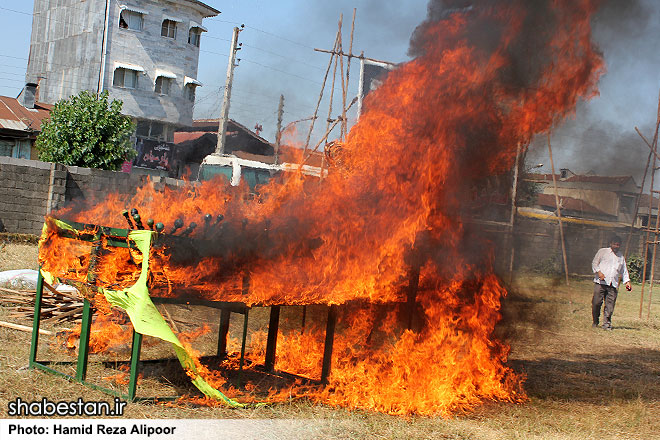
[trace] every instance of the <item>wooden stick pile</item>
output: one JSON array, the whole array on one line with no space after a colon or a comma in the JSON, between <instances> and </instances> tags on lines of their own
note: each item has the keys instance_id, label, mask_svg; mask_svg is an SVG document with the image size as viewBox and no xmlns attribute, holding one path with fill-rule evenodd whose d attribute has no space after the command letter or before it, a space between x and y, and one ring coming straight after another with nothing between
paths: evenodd
<instances>
[{"instance_id":1,"label":"wooden stick pile","mask_svg":"<svg viewBox=\"0 0 660 440\"><path fill-rule=\"evenodd\" d=\"M72 293L58 291L48 284L44 282L44 286L41 309L41 322L45 323L69 321L80 319L82 314L83 304L82 298ZM7 309L11 310L10 318L18 318L31 320L34 315L34 306L36 291L32 290L18 290L0 287L0 304L7 305Z\"/></svg>"}]
</instances>

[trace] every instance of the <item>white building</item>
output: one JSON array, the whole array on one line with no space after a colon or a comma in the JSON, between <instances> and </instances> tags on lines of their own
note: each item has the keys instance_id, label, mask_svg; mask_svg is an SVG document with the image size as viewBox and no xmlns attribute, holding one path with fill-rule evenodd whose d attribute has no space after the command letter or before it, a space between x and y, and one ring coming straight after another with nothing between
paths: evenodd
<instances>
[{"instance_id":1,"label":"white building","mask_svg":"<svg viewBox=\"0 0 660 440\"><path fill-rule=\"evenodd\" d=\"M27 88L37 85L38 101L51 104L86 90L93 91L108 90L110 97L123 100L123 113L137 120L137 137L171 142L177 126L191 126L196 87L201 85L197 80L200 38L205 29L202 24L203 18L217 16L219 11L197 0L35 0L30 50L26 79Z\"/></svg>"}]
</instances>

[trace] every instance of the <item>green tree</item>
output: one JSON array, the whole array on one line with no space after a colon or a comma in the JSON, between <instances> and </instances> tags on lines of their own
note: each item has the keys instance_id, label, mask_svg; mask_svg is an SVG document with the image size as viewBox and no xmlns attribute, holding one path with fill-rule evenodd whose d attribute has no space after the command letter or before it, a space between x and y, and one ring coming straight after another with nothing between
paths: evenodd
<instances>
[{"instance_id":1,"label":"green tree","mask_svg":"<svg viewBox=\"0 0 660 440\"><path fill-rule=\"evenodd\" d=\"M108 104L108 92L104 91L99 97L87 91L82 91L78 95L56 103L50 113L50 118L42 124L42 128L35 145L39 153L39 160L79 166L112 170L118 170L125 160L131 160L136 154L130 143L130 137L135 129L130 117L121 114L122 101L114 99Z\"/></svg>"}]
</instances>

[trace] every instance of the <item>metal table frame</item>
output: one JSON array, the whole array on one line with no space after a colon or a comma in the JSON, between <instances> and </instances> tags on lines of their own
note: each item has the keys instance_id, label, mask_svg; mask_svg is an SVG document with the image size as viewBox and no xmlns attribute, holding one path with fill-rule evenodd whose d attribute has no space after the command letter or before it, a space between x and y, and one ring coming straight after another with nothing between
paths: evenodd
<instances>
[{"instance_id":1,"label":"metal table frame","mask_svg":"<svg viewBox=\"0 0 660 440\"><path fill-rule=\"evenodd\" d=\"M29 357L29 367L40 369L129 401L149 401L175 399L180 396L152 397L137 397L137 382L140 365L140 358L143 335L134 331L131 345L130 368L128 390L126 394L95 384L87 380L87 369L89 358L89 342L93 311L90 301L84 298L81 329L75 377L60 371L51 366L54 362L37 360L43 291L46 282L40 270L38 275L34 311L32 335ZM102 241L106 242L107 247L130 247L128 240L129 230L66 221L75 231L59 230L57 234L69 238L92 243L87 279L87 285L94 289L96 280L94 269L98 254L102 248ZM225 356L230 317L232 312L244 315L238 382L243 369L250 307L240 302L228 302L171 298L152 297L153 304L183 304L202 305L221 309L217 356ZM284 377L290 376L302 377L283 372L281 374L275 370L276 347L281 305L271 305L264 368L266 372ZM330 373L335 329L337 318L337 305L330 305L328 309L328 315L326 325L325 342L320 383L326 384ZM244 289L249 288L249 283L244 282ZM312 379L301 377L307 381L316 382Z\"/></svg>"}]
</instances>

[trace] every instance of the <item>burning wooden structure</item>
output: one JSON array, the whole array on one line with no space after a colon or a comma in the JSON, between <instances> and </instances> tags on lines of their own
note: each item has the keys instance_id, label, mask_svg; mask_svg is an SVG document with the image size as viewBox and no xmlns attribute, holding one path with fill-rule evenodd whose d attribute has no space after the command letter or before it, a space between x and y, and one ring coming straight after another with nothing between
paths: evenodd
<instances>
[{"instance_id":1,"label":"burning wooden structure","mask_svg":"<svg viewBox=\"0 0 660 440\"><path fill-rule=\"evenodd\" d=\"M548 132L558 120L573 112L578 102L597 94L596 82L603 71L603 58L591 42L590 19L596 8L593 0L495 0L460 9L429 7L430 17L414 31L410 53L416 58L391 72L382 86L365 98L365 110L342 142L341 161L319 184L297 174L268 182L254 196L245 185L230 187L218 179L160 192L147 184L132 197L109 197L100 203L66 209L55 214L70 221L120 228L126 223L116 212L139 205L143 218L156 218L169 225L158 245L134 255L129 248L116 247L94 267L95 281L106 292L130 290L141 278L152 297L179 298L188 291L207 301L238 303L238 308L273 304L272 323L277 321L277 305L325 304L331 307L361 302L370 306L347 314L337 307L337 322L332 347L332 370L323 375L329 385L305 392L307 397L326 404L401 414L447 414L472 407L486 400L524 402L523 378L506 365L509 348L495 333L506 288L494 272L490 245L473 235L463 218L475 184L486 176L501 174L513 167L517 145L527 145L535 134ZM64 242L49 225L41 241L40 259L46 272L86 285L94 257L79 257L111 244L126 231L97 236L103 228L90 228L87 247ZM304 370L310 359L322 361L328 345L308 339L308 333L289 337L280 332L267 353L283 370ZM389 311L381 305L414 303L420 321L412 332L393 307ZM207 220L199 220L208 211L226 216L219 228L207 227ZM166 330L182 363L193 369L194 361L184 356L171 330ZM158 235L156 230L128 233L127 239ZM195 246L172 236L168 232L178 231L194 239ZM213 397L213 388L199 384L205 394ZM201 369L190 378L203 381ZM422 255L417 265L410 256Z\"/></svg>"},{"instance_id":2,"label":"burning wooden structure","mask_svg":"<svg viewBox=\"0 0 660 440\"><path fill-rule=\"evenodd\" d=\"M104 259L117 248L129 250L129 261L134 264L136 273L144 262L135 262L131 251L138 252L139 248L130 234L138 230L151 232L149 240L149 256L152 249L170 249L183 248L183 254L200 249L198 241L188 236L198 226L193 221L185 229L182 219L177 219L167 234L163 223L155 223L151 218L146 221L147 229L143 224L137 209L133 209L130 216L127 210L122 211L129 229L65 221L53 218L49 219L44 228L44 237L48 237L45 247L58 240L72 240L82 243L89 243L89 254L78 254L78 259L85 262L69 276L59 276L56 281L76 286L84 298L75 376L71 376L50 366L50 362L37 360L44 288L53 291L51 273L39 271L36 293L29 364L33 367L57 374L129 400L151 400L155 398L137 397L137 386L140 357L143 334L133 329L128 385L128 393L122 394L87 381L87 368L90 349L90 337L95 301L100 299L97 295L107 291L109 283L99 283L98 270L104 263ZM275 369L280 313L280 309L288 304L249 304L238 299L249 295L249 278L243 277L240 297L233 296L229 301L204 299L196 293L182 289L177 292L168 291L171 296L149 296L153 304L180 304L209 306L221 311L218 336L217 358L227 357L227 342L231 312L244 316L239 364L239 378L244 365L249 311L254 307L269 307L270 311L264 361L258 368L262 371L284 377L301 379L310 383L327 384L331 368L334 337L337 320L337 305L326 304L327 312L320 379L318 380ZM419 271L418 267L412 270L405 306L408 329L412 328L415 300ZM202 237L209 237L212 228L218 228L225 216L205 214ZM150 276L151 280L147 284L150 291L161 292L164 286L154 282L154 277ZM302 310L302 327L304 330L306 317L306 305ZM134 321L140 316L131 316ZM243 229L247 223L241 222ZM118 286L110 284L111 289ZM154 397L162 400L163 396Z\"/></svg>"}]
</instances>

